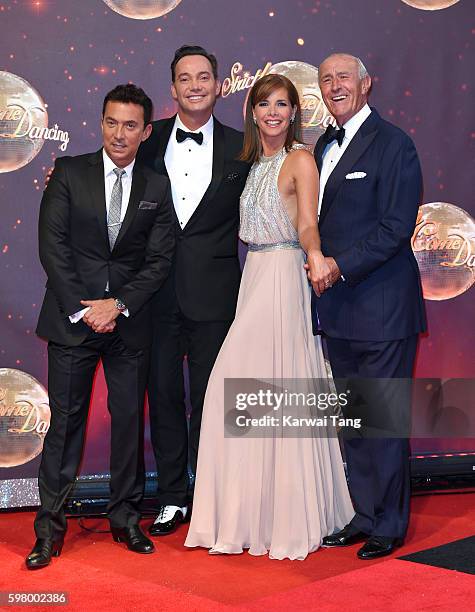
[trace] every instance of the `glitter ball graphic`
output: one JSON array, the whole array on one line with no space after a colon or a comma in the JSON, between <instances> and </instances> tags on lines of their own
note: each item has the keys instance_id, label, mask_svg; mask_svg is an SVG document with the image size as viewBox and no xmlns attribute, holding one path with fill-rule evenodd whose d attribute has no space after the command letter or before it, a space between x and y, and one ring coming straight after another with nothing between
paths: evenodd
<instances>
[{"instance_id":1,"label":"glitter ball graphic","mask_svg":"<svg viewBox=\"0 0 475 612\"><path fill-rule=\"evenodd\" d=\"M145 20L160 17L173 10L182 0L103 0L107 6L119 14L129 18Z\"/></svg>"},{"instance_id":2,"label":"glitter ball graphic","mask_svg":"<svg viewBox=\"0 0 475 612\"><path fill-rule=\"evenodd\" d=\"M415 8L423 10L439 10L447 8L459 2L459 0L401 0L406 4Z\"/></svg>"},{"instance_id":3,"label":"glitter ball graphic","mask_svg":"<svg viewBox=\"0 0 475 612\"><path fill-rule=\"evenodd\" d=\"M464 210L452 204L443 202L434 202L420 206L415 230L412 240L412 247L420 269L424 298L431 300L446 300L457 296L468 290L473 284L475 280L475 220Z\"/></svg>"},{"instance_id":4,"label":"glitter ball graphic","mask_svg":"<svg viewBox=\"0 0 475 612\"><path fill-rule=\"evenodd\" d=\"M28 164L40 151L44 143L43 138L37 137L43 128L48 128L48 115L43 101L38 93L27 81L16 75L0 70L0 173L10 172L18 169Z\"/></svg>"},{"instance_id":5,"label":"glitter ball graphic","mask_svg":"<svg viewBox=\"0 0 475 612\"><path fill-rule=\"evenodd\" d=\"M33 459L40 454L43 448L43 441L50 424L50 413L48 397L46 390L34 377L20 370L3 368L0 371L0 467L12 467L24 464Z\"/></svg>"}]
</instances>

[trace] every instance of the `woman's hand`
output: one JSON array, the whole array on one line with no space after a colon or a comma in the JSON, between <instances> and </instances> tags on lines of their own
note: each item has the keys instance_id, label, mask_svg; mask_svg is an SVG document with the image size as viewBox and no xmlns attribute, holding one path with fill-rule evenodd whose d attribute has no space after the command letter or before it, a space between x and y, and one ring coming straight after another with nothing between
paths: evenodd
<instances>
[{"instance_id":1,"label":"woman's hand","mask_svg":"<svg viewBox=\"0 0 475 612\"><path fill-rule=\"evenodd\" d=\"M318 298L326 290L331 287L332 283L331 284L332 272L330 266L320 250L310 250L307 254L307 263L303 266L307 272L307 276Z\"/></svg>"}]
</instances>

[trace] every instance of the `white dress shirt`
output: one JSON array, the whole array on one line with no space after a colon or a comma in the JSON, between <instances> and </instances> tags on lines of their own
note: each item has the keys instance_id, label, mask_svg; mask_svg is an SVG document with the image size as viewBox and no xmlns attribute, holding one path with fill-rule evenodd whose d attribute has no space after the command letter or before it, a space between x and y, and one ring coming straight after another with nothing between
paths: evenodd
<instances>
[{"instance_id":1,"label":"white dress shirt","mask_svg":"<svg viewBox=\"0 0 475 612\"><path fill-rule=\"evenodd\" d=\"M103 149L104 173L106 211L107 217L109 213L110 202L112 190L117 178L117 177L113 171L117 167ZM129 165L123 168L126 174L122 176L122 199L120 221L121 223L125 216L129 202L131 189L133 168L135 163L135 158Z\"/></svg>"},{"instance_id":2,"label":"white dress shirt","mask_svg":"<svg viewBox=\"0 0 475 612\"><path fill-rule=\"evenodd\" d=\"M198 206L211 181L213 161L213 135L214 121L212 115L205 125L197 130L190 130L185 126L177 115L170 137L164 158L171 185L172 198L177 217L181 228L184 228ZM189 138L179 144L176 139L177 128L190 132L203 132L203 141L200 146L193 140Z\"/></svg>"},{"instance_id":3,"label":"white dress shirt","mask_svg":"<svg viewBox=\"0 0 475 612\"><path fill-rule=\"evenodd\" d=\"M104 167L104 181L105 191L106 217L109 213L111 196L113 187L117 179L114 169L117 167L107 154L104 149L102 151ZM129 165L123 168L125 172L121 179L122 185L122 198L120 220L121 224L126 213L130 197L133 169L135 162L135 158ZM81 320L84 315L89 309L89 306L69 316L71 323L75 323ZM122 314L129 316L128 310L125 310ZM108 291L108 282L105 288Z\"/></svg>"},{"instance_id":4,"label":"white dress shirt","mask_svg":"<svg viewBox=\"0 0 475 612\"><path fill-rule=\"evenodd\" d=\"M366 103L361 110L357 113L342 126L345 130L345 136L340 147L336 139L326 146L323 152L322 165L320 176L319 191L318 215L320 215L325 186L329 177L343 155L350 143L353 137L370 114L372 109Z\"/></svg>"}]
</instances>

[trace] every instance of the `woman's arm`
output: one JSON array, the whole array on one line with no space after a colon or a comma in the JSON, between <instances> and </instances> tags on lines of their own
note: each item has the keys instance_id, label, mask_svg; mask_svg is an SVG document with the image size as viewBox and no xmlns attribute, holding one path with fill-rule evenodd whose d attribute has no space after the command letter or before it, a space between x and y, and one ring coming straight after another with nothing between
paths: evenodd
<instances>
[{"instance_id":1,"label":"woman's arm","mask_svg":"<svg viewBox=\"0 0 475 612\"><path fill-rule=\"evenodd\" d=\"M292 153L289 157L290 165L290 170L294 185L297 199L297 227L300 244L307 255L307 263L305 267L309 279L317 295L321 294L331 285L331 271L321 251L320 238L317 225L318 192L319 180L317 168L313 157L308 151L301 149Z\"/></svg>"}]
</instances>

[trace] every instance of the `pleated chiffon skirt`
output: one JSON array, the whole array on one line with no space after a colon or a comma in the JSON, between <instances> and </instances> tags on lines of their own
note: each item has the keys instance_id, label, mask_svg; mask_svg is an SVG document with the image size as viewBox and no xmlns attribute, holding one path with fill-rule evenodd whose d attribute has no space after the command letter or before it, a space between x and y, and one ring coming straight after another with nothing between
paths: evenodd
<instances>
[{"instance_id":1,"label":"pleated chiffon skirt","mask_svg":"<svg viewBox=\"0 0 475 612\"><path fill-rule=\"evenodd\" d=\"M223 344L209 380L203 412L192 518L185 545L189 547L205 547L212 553L241 554L245 548L253 555L267 555L274 559L303 559L321 545L322 538L347 524L354 514L347 487L338 439L334 436L285 437L279 427L271 437L224 437L224 379L229 378L248 378L278 381L282 379L328 379L319 336L312 335L309 287L305 271L303 252L299 249L278 250L249 252L245 264L235 319Z\"/></svg>"}]
</instances>

